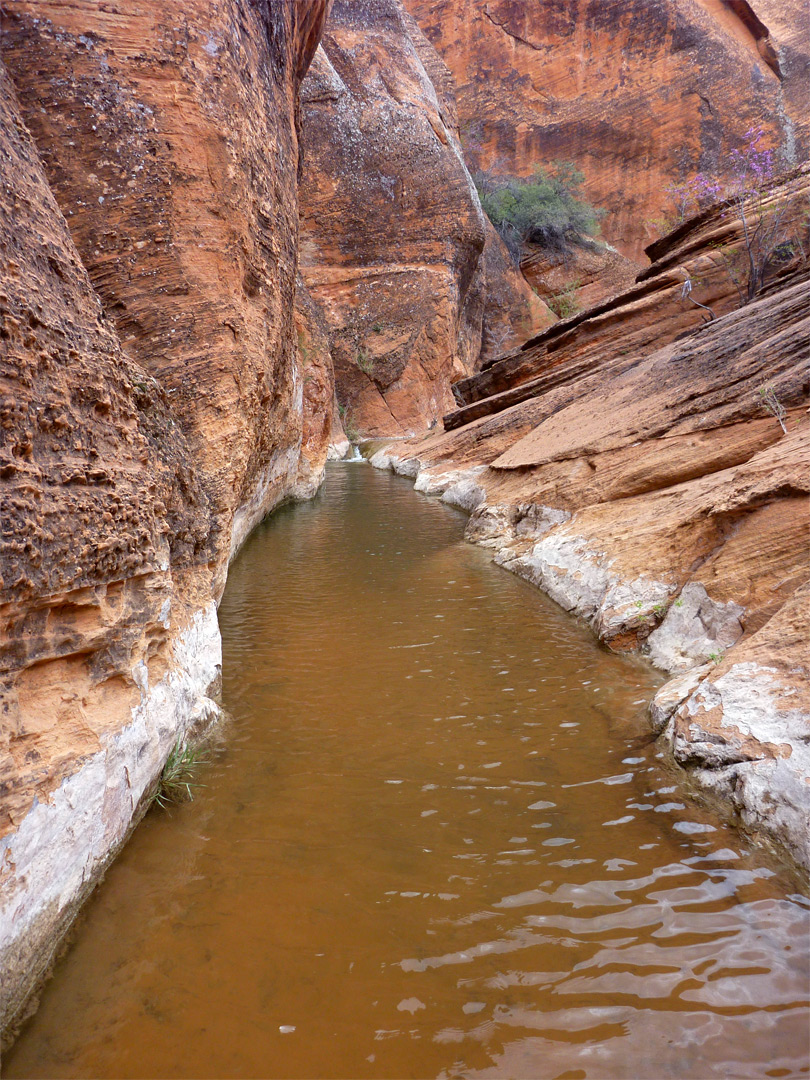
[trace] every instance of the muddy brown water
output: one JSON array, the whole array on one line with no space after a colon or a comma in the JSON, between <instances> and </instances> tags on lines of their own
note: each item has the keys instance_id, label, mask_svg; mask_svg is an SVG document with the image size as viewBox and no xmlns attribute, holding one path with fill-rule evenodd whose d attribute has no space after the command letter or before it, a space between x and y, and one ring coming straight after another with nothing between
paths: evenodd
<instances>
[{"instance_id":1,"label":"muddy brown water","mask_svg":"<svg viewBox=\"0 0 810 1080\"><path fill-rule=\"evenodd\" d=\"M221 613L225 657L224 700L231 713L195 801L167 812L151 811L98 889L37 1013L3 1063L5 1077L648 1077L790 1077L808 1074L808 902L775 864L686 796L650 741L644 706L661 679L641 662L609 654L579 625L528 585L491 564L486 552L463 543L463 516L414 492L409 482L360 464L331 466L324 490L313 502L282 509L253 534L232 569Z\"/></svg>"}]
</instances>

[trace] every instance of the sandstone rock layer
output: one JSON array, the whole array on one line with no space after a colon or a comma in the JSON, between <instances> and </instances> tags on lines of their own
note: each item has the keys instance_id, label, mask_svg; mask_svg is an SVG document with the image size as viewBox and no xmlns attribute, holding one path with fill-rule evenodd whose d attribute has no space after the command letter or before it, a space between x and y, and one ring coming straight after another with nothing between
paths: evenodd
<instances>
[{"instance_id":1,"label":"sandstone rock layer","mask_svg":"<svg viewBox=\"0 0 810 1080\"><path fill-rule=\"evenodd\" d=\"M796 0L783 4L773 0L631 0L487 0L406 0L406 5L443 58L456 80L460 123L468 158L477 166L499 174L526 176L536 167L557 160L574 161L585 174L587 198L609 212L603 223L603 234L627 256L637 261L657 230L656 220L669 210L666 188L698 172L728 176L727 154L752 126L761 126L794 165L806 158L809 84L807 10Z\"/></svg>"},{"instance_id":2,"label":"sandstone rock layer","mask_svg":"<svg viewBox=\"0 0 810 1080\"><path fill-rule=\"evenodd\" d=\"M301 194L301 264L303 276L329 327L339 398L353 435L413 433L434 424L451 403L450 382L475 370L480 358L497 354L555 319L510 263L502 244L483 215L458 143L451 83L444 65L396 0L336 0L322 45L302 88L304 158Z\"/></svg>"},{"instance_id":3,"label":"sandstone rock layer","mask_svg":"<svg viewBox=\"0 0 810 1080\"><path fill-rule=\"evenodd\" d=\"M680 763L748 827L779 843L805 867L810 867L806 825L810 808L810 698L805 670L810 498L810 431L806 345L810 331L810 270L798 232L792 261L782 265L756 301L740 308L733 282L714 261L718 232L733 246L735 226L722 206L682 230L658 250L658 261L625 294L559 324L455 387L461 407L446 418L448 431L386 448L374 462L415 477L417 486L471 512L467 537L492 549L497 562L542 588L565 608L587 620L613 649L640 649L657 665L675 675L652 704L652 720ZM800 231L808 178L806 170L789 179L774 197L795 211ZM681 299L684 276L698 274L717 316L713 321Z\"/></svg>"}]
</instances>

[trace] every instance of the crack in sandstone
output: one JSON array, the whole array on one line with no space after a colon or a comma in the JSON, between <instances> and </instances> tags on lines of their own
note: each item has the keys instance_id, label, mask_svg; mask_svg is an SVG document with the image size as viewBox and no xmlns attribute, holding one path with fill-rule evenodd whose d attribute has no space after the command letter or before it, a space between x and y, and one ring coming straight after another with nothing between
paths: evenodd
<instances>
[{"instance_id":1,"label":"crack in sandstone","mask_svg":"<svg viewBox=\"0 0 810 1080\"><path fill-rule=\"evenodd\" d=\"M538 46L510 30L505 24L497 21L491 14L487 5L482 9L483 13L490 23L500 30L506 35L519 43L523 44L535 51L540 52L546 51L540 46Z\"/></svg>"},{"instance_id":2,"label":"crack in sandstone","mask_svg":"<svg viewBox=\"0 0 810 1080\"><path fill-rule=\"evenodd\" d=\"M753 38L760 56L781 82L783 77L778 55L771 41L770 31L766 24L762 21L747 0L723 0L724 6L734 14L747 33Z\"/></svg>"}]
</instances>

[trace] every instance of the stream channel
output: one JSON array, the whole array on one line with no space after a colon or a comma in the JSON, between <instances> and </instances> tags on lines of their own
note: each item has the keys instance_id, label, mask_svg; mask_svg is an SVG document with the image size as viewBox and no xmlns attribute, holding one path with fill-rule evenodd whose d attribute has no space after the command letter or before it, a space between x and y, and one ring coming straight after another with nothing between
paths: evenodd
<instances>
[{"instance_id":1,"label":"stream channel","mask_svg":"<svg viewBox=\"0 0 810 1080\"><path fill-rule=\"evenodd\" d=\"M361 464L335 464L316 500L280 509L253 533L232 568L220 613L224 645L224 703L229 712L192 803L148 813L92 898L33 1018L2 1064L4 1077L521 1077L525 1078L794 1077L808 1075L808 901L779 865L686 796L650 738L645 706L662 679L639 659L612 655L540 592L491 563L487 552L463 542L464 515L413 491L410 482Z\"/></svg>"}]
</instances>

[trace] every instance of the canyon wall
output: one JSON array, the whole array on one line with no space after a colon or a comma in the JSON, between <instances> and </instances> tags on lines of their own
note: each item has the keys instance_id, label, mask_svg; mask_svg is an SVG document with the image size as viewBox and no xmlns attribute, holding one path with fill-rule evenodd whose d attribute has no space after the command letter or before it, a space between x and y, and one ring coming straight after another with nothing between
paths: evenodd
<instances>
[{"instance_id":1,"label":"canyon wall","mask_svg":"<svg viewBox=\"0 0 810 1080\"><path fill-rule=\"evenodd\" d=\"M301 273L329 326L338 394L347 428L353 435L412 433L434 425L451 404L450 382L474 371L479 361L529 336L555 319L511 264L501 241L484 216L463 159L458 138L452 84L446 68L397 0L336 0L324 39L302 88L303 158L301 193Z\"/></svg>"},{"instance_id":2,"label":"canyon wall","mask_svg":"<svg viewBox=\"0 0 810 1080\"><path fill-rule=\"evenodd\" d=\"M446 62L456 81L460 124L467 157L473 165L504 175L530 175L534 167L557 160L574 161L586 176L585 193L590 202L607 210L602 235L631 260L643 262L643 249L661 230L655 223L668 209L667 187L697 173L728 175L727 153L753 125L765 128L769 141L795 165L807 156L810 77L806 5L797 0L536 0L405 0L406 6Z\"/></svg>"},{"instance_id":3,"label":"canyon wall","mask_svg":"<svg viewBox=\"0 0 810 1080\"><path fill-rule=\"evenodd\" d=\"M0 497L2 501L0 712L0 1025L11 1031L76 910L143 811L171 746L212 719L221 661L216 611L231 559L255 523L282 500L315 493L330 445L345 433L401 435L447 424L385 460L474 513L469 535L497 548L498 558L589 619L614 647L641 645L678 675L652 710L682 762L705 775L755 823L775 782L785 791L772 833L791 839L798 815L805 707L800 650L806 615L796 564L804 527L806 428L796 356L805 326L806 273L794 258L757 303L739 313L720 252L736 241L729 219L709 214L653 251L654 266L615 299L560 323L520 276L483 214L463 159L451 74L399 0L337 0L320 50L330 0L189 0L181 6L150 0L4 0L0 81ZM503 115L479 153L532 164L535 152L589 162L592 201L616 204L617 238L634 257L661 186L683 168L715 162L723 138L773 108L775 136L799 154L804 131L790 121L804 67L793 1L757 23L744 3L622 5L612 23L587 5L540 4L542 42L527 4L408 1L462 82L461 127L470 143L476 110ZM711 323L681 293L687 275L718 318ZM788 410L786 436L764 408L766 387ZM695 56L711 71L708 91L685 78ZM574 102L571 70L601 86ZM636 115L644 97L662 131L652 136ZM806 198L806 174L796 174L790 197ZM602 49L603 62L577 67L576 57ZM557 125L536 126L537 98Z\"/></svg>"},{"instance_id":4,"label":"canyon wall","mask_svg":"<svg viewBox=\"0 0 810 1080\"><path fill-rule=\"evenodd\" d=\"M301 432L301 379L296 365L293 326L298 218L296 183L298 148L296 125L298 72L307 69L324 15L324 4L252 5L193 0L179 14L159 3L73 5L55 0L4 4L3 56L17 89L24 118L41 153L45 171L92 282L130 355L163 385L172 398L172 410L190 444L211 504L213 542L220 591L228 558L255 522L295 486Z\"/></svg>"},{"instance_id":5,"label":"canyon wall","mask_svg":"<svg viewBox=\"0 0 810 1080\"><path fill-rule=\"evenodd\" d=\"M348 448L335 407L336 387L348 431L423 431L453 404L450 382L555 320L514 268L483 214L460 155L450 76L425 38L395 0L341 0L300 102L299 87L318 49L329 1L191 0L180 10L149 0L123 5L93 0L12 0L2 6L3 188L0 487L3 503L0 830L2 1025L10 1027L48 965L67 923L144 808L163 762L176 740L213 718L221 652L216 614L230 561L255 523L283 499L310 497L320 484L331 441ZM304 221L299 275L299 181ZM302 162L299 142L303 118L308 150Z\"/></svg>"},{"instance_id":6,"label":"canyon wall","mask_svg":"<svg viewBox=\"0 0 810 1080\"><path fill-rule=\"evenodd\" d=\"M601 639L614 649L639 649L671 676L651 705L651 723L681 767L745 826L776 843L810 869L807 822L810 811L810 687L806 639L810 521L810 383L807 372L810 173L805 166L772 193L772 209L784 208L793 254L779 265L754 301L742 307L725 260L742 242L740 222L721 205L704 214L652 249L656 260L631 288L587 312L563 321L454 387L458 408L444 419L445 430L381 450L372 463L415 477L416 488L469 511L468 538L492 549L496 562L537 585L568 610L588 621ZM714 319L683 295L685 279L701 282L696 296L714 311Z\"/></svg>"},{"instance_id":7,"label":"canyon wall","mask_svg":"<svg viewBox=\"0 0 810 1080\"><path fill-rule=\"evenodd\" d=\"M324 471L334 394L327 340L302 282L297 285L298 88L321 35L328 0L283 4L191 0L180 8L146 0L126 5L13 0L2 7L2 137L0 348L0 494L3 502L0 817L0 1027L10 1026L50 961L65 926L139 815L172 744L212 717L221 661L216 609L231 557L254 523L282 498L312 495Z\"/></svg>"}]
</instances>

